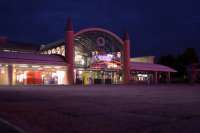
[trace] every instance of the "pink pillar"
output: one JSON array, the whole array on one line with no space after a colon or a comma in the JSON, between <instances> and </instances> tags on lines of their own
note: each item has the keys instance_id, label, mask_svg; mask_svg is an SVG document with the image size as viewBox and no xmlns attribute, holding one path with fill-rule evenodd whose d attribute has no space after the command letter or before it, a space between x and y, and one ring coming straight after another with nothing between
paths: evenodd
<instances>
[{"instance_id":1,"label":"pink pillar","mask_svg":"<svg viewBox=\"0 0 200 133\"><path fill-rule=\"evenodd\" d=\"M155 84L158 84L158 72L154 72L154 80Z\"/></svg>"},{"instance_id":2,"label":"pink pillar","mask_svg":"<svg viewBox=\"0 0 200 133\"><path fill-rule=\"evenodd\" d=\"M126 33L124 39L124 83L127 84L129 83L130 77L130 39L128 33Z\"/></svg>"},{"instance_id":3,"label":"pink pillar","mask_svg":"<svg viewBox=\"0 0 200 133\"><path fill-rule=\"evenodd\" d=\"M8 66L8 79L9 85L12 85L13 79L13 67L10 63Z\"/></svg>"},{"instance_id":4,"label":"pink pillar","mask_svg":"<svg viewBox=\"0 0 200 133\"><path fill-rule=\"evenodd\" d=\"M170 83L171 79L171 75L170 72L167 72L167 83Z\"/></svg>"},{"instance_id":5,"label":"pink pillar","mask_svg":"<svg viewBox=\"0 0 200 133\"><path fill-rule=\"evenodd\" d=\"M72 22L71 18L69 17L67 21L67 26L65 39L66 43L65 53L67 64L68 62L67 76L68 82L70 85L74 84L74 34Z\"/></svg>"}]
</instances>

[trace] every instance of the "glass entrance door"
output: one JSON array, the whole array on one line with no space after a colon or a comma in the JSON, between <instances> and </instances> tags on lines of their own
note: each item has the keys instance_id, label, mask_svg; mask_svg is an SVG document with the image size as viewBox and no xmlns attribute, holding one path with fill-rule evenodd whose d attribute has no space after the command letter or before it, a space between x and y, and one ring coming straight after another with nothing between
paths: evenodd
<instances>
[{"instance_id":1,"label":"glass entrance door","mask_svg":"<svg viewBox=\"0 0 200 133\"><path fill-rule=\"evenodd\" d=\"M110 71L106 70L108 71L98 70L76 70L76 84L88 84L86 85L91 84L120 84L122 81L122 72L120 71Z\"/></svg>"},{"instance_id":2,"label":"glass entrance door","mask_svg":"<svg viewBox=\"0 0 200 133\"><path fill-rule=\"evenodd\" d=\"M105 71L104 74L104 83L107 84L120 84L122 81L122 73L119 71Z\"/></svg>"}]
</instances>

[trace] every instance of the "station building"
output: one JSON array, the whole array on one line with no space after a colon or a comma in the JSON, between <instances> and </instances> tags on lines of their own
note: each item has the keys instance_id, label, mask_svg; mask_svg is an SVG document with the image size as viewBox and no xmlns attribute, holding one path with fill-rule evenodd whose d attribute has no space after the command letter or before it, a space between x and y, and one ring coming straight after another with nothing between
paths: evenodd
<instances>
[{"instance_id":1,"label":"station building","mask_svg":"<svg viewBox=\"0 0 200 133\"><path fill-rule=\"evenodd\" d=\"M88 84L124 84L142 82L158 83L163 77L165 81L170 81L170 73L177 71L164 65L155 64L153 56L144 57L130 58L130 39L128 33L125 34L123 38L120 37L114 33L105 29L99 28L89 28L81 30L77 32L74 31L71 19L68 19L65 37L63 40L59 40L48 44L43 44L39 46L28 43L19 43L11 41L6 37L0 37L0 85L45 85Z\"/></svg>"}]
</instances>

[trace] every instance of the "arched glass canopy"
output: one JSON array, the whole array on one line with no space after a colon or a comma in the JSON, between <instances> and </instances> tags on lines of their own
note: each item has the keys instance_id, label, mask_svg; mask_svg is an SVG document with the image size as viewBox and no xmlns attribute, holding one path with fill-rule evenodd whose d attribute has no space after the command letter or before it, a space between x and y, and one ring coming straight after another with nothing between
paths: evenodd
<instances>
[{"instance_id":1,"label":"arched glass canopy","mask_svg":"<svg viewBox=\"0 0 200 133\"><path fill-rule=\"evenodd\" d=\"M116 35L110 32L103 30L97 30L93 29L95 30L87 30L76 33L74 38L75 50L75 66L78 67L83 68L102 69L119 69L121 68L123 52L123 46L122 41L117 38Z\"/></svg>"}]
</instances>

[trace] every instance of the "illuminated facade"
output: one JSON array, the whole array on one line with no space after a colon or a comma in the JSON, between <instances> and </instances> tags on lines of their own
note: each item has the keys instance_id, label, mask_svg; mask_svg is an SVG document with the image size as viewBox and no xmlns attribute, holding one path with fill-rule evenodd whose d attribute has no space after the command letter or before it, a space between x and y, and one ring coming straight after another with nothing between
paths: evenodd
<instances>
[{"instance_id":1,"label":"illuminated facade","mask_svg":"<svg viewBox=\"0 0 200 133\"><path fill-rule=\"evenodd\" d=\"M153 75L153 81L157 82L159 78L159 72L165 72L170 77L170 72L174 72L176 71L165 66L159 66L155 64L148 67L149 63L141 63L131 62L130 57L130 41L129 37L127 33L125 35L123 40L115 34L107 30L100 28L91 28L85 29L75 33L73 30L72 22L69 18L66 32L65 39L44 45L41 45L39 50L32 52L25 50L19 50L7 48L6 44L1 45L6 42L6 38L0 39L0 60L0 73L1 71L0 80L0 85L15 85L42 84L46 85L55 84L114 84L130 83L131 80L138 81L146 81L150 80L150 75ZM141 65L141 67L135 67L135 65ZM152 67L156 67L153 70Z\"/></svg>"}]
</instances>

